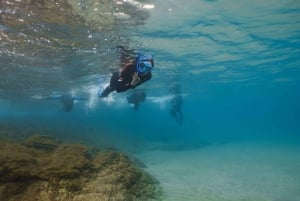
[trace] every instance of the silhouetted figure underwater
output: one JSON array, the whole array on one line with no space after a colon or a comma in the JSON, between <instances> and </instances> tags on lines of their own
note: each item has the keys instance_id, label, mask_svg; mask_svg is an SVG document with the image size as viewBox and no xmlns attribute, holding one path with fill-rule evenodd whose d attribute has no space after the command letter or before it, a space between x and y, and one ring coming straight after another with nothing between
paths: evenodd
<instances>
[{"instance_id":1,"label":"silhouetted figure underwater","mask_svg":"<svg viewBox=\"0 0 300 201\"><path fill-rule=\"evenodd\" d=\"M170 88L170 92L174 95L173 96L170 103L170 115L175 118L177 123L181 125L183 121L183 115L181 107L182 107L183 101L183 97L181 93L180 86L179 84L175 84Z\"/></svg>"},{"instance_id":2,"label":"silhouetted figure underwater","mask_svg":"<svg viewBox=\"0 0 300 201\"><path fill-rule=\"evenodd\" d=\"M65 93L67 94L51 95L43 99L52 100L60 100L62 102L63 106L63 111L68 112L70 112L73 108L75 101L80 100L84 100L86 99L82 98L76 96L72 96L71 94Z\"/></svg>"},{"instance_id":3,"label":"silhouetted figure underwater","mask_svg":"<svg viewBox=\"0 0 300 201\"><path fill-rule=\"evenodd\" d=\"M112 92L115 91L119 93L122 92L129 90L127 89L132 89L151 79L152 75L151 71L153 70L154 64L153 57L150 55L141 53L135 54L133 50L125 50L125 47L118 47L120 52L121 66L119 72L114 72L111 77L109 85L102 92L101 89L98 93L99 98L106 97Z\"/></svg>"},{"instance_id":4,"label":"silhouetted figure underwater","mask_svg":"<svg viewBox=\"0 0 300 201\"><path fill-rule=\"evenodd\" d=\"M181 94L176 94L171 100L171 102L170 115L175 118L177 123L181 125L183 120L183 116L181 107L183 103L183 99Z\"/></svg>"},{"instance_id":5,"label":"silhouetted figure underwater","mask_svg":"<svg viewBox=\"0 0 300 201\"><path fill-rule=\"evenodd\" d=\"M139 92L136 92L132 94L129 96L127 96L127 100L129 104L133 104L133 108L136 112L139 108L140 103L145 101L146 97L146 93L142 91L137 91Z\"/></svg>"}]
</instances>

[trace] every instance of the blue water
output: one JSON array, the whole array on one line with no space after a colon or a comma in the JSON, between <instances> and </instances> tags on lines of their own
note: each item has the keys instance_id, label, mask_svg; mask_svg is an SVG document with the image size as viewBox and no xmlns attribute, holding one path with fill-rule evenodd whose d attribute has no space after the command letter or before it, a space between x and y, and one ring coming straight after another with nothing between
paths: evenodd
<instances>
[{"instance_id":1,"label":"blue water","mask_svg":"<svg viewBox=\"0 0 300 201\"><path fill-rule=\"evenodd\" d=\"M186 1L174 0L152 1L113 1L109 16L122 11L116 22L109 21L110 17L104 18L91 12L81 12L80 14L91 24L103 28L93 30L88 26L50 22L45 18L29 22L25 14L12 19L19 23L10 24L5 20L12 10L8 4L2 3L0 23L0 118L2 133L18 138L33 133L53 135L66 140L116 148L135 153L139 153L154 148L172 151L195 149L211 145L245 141L258 142L278 142L300 147L300 2L293 0L238 1L228 0L190 0ZM137 112L125 100L133 91L118 94L114 93L104 99L99 99L96 94L109 80L109 73L117 69L119 62L116 49L117 44L152 54L155 61L152 80L137 88L147 92L146 101L141 104ZM78 101L71 112L63 112L60 101L39 99L39 97L67 92L88 99L84 101ZM179 124L169 114L171 100L174 95L171 90L175 86L179 86L183 101L183 124ZM98 5L88 0L87 8L94 12ZM19 8L20 13L30 12ZM22 16L27 24L20 23ZM96 22L89 21L93 16ZM296 169L297 177L300 169ZM289 197L285 200L295 200ZM116 9L115 5L122 6Z\"/></svg>"}]
</instances>

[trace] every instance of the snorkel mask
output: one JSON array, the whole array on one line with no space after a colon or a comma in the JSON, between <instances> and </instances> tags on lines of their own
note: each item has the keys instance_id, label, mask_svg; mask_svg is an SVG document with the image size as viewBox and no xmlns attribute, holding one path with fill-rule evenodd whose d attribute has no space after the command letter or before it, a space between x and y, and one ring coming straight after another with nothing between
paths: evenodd
<instances>
[{"instance_id":1,"label":"snorkel mask","mask_svg":"<svg viewBox=\"0 0 300 201\"><path fill-rule=\"evenodd\" d=\"M144 75L148 74L150 71L151 73L151 71L154 66L153 59L152 55L139 53L136 59L136 66L138 74L143 76Z\"/></svg>"}]
</instances>

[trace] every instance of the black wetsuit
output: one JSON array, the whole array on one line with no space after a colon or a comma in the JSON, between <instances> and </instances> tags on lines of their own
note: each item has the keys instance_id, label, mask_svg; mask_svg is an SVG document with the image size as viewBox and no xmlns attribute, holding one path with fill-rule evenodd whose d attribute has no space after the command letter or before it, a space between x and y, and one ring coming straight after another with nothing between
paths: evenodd
<instances>
[{"instance_id":1,"label":"black wetsuit","mask_svg":"<svg viewBox=\"0 0 300 201\"><path fill-rule=\"evenodd\" d=\"M61 100L63 104L63 110L67 112L71 111L73 109L74 103L75 98L72 95L68 94L63 94L61 98Z\"/></svg>"},{"instance_id":2,"label":"black wetsuit","mask_svg":"<svg viewBox=\"0 0 300 201\"><path fill-rule=\"evenodd\" d=\"M136 111L138 110L139 106L140 103L145 101L146 97L146 93L142 91L138 91L136 92L135 92L129 96L128 95L127 100L129 104L133 104L134 105L133 109Z\"/></svg>"},{"instance_id":3,"label":"black wetsuit","mask_svg":"<svg viewBox=\"0 0 300 201\"><path fill-rule=\"evenodd\" d=\"M152 75L150 71L147 75L138 75L140 79L140 82L132 87L131 83L133 75L133 74L137 72L135 63L127 65L124 70L120 72L114 72L110 80L110 85L101 93L101 97L105 97L109 95L110 92L115 91L119 93L119 92L123 92L129 89L134 88L139 85L151 79Z\"/></svg>"},{"instance_id":4,"label":"black wetsuit","mask_svg":"<svg viewBox=\"0 0 300 201\"><path fill-rule=\"evenodd\" d=\"M182 124L183 116L181 108L183 101L182 96L180 95L176 95L172 98L171 103L171 107L170 112L171 116L172 116L176 119L177 123Z\"/></svg>"}]
</instances>

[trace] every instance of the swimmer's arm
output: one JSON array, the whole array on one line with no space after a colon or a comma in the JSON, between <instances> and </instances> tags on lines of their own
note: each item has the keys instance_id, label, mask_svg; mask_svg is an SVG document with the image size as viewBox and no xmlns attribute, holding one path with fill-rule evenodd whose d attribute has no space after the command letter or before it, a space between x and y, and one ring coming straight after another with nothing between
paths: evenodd
<instances>
[{"instance_id":1,"label":"swimmer's arm","mask_svg":"<svg viewBox=\"0 0 300 201\"><path fill-rule=\"evenodd\" d=\"M137 72L135 72L132 76L132 81L130 83L131 87L133 87L133 88L138 85L141 81L140 77L139 77Z\"/></svg>"}]
</instances>

